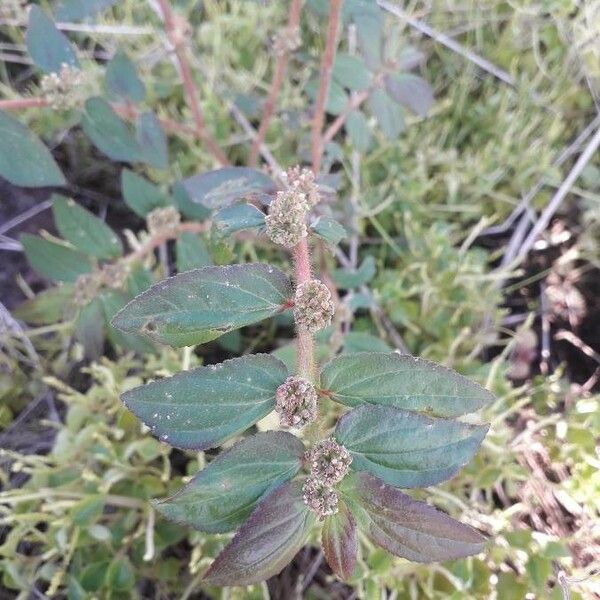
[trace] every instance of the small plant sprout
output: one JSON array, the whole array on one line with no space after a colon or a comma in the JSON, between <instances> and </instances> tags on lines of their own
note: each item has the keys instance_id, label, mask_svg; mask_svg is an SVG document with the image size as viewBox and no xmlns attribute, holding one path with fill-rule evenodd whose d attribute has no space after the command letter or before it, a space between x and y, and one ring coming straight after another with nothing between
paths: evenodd
<instances>
[{"instance_id":1,"label":"small plant sprout","mask_svg":"<svg viewBox=\"0 0 600 600\"><path fill-rule=\"evenodd\" d=\"M222 533L240 529L204 576L215 585L244 585L259 582L278 573L289 562L319 524L323 527L323 548L331 568L343 579L351 576L359 554L358 531L393 554L425 563L476 554L484 548L484 536L431 507L404 494L399 489L433 485L453 476L474 455L488 427L469 424L456 418L488 405L493 397L489 392L456 373L428 361L394 353L360 353L338 356L321 366L315 358L313 335L331 324L335 306L329 287L312 277L310 247L319 239L309 222L321 195L313 172L297 167L288 171L279 186L256 171L250 189L254 197L271 197L267 215L239 199L247 194L250 176L246 169L230 167L201 176L205 196L228 198L214 218L220 234L264 226L270 240L292 253L295 278L268 264L247 264L191 269L158 283L135 298L117 313L112 323L126 334L146 335L154 341L180 347L204 343L236 329L291 310L297 330L295 373L273 355L249 354L217 364L189 370L126 392L122 400L161 440L180 448L203 450L213 448L242 433L274 410L279 416L280 427L295 432L271 431L246 436L211 462L175 496L156 503L157 511L202 531ZM181 225L174 209L156 208L148 217L148 228L154 235ZM332 429L317 405L337 403L348 408Z\"/></svg>"}]
</instances>

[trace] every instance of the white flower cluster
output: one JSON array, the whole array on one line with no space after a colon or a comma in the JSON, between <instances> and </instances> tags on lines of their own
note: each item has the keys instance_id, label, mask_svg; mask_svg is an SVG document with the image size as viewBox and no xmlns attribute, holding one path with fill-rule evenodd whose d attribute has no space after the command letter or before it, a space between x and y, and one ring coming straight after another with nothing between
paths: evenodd
<instances>
[{"instance_id":1,"label":"white flower cluster","mask_svg":"<svg viewBox=\"0 0 600 600\"><path fill-rule=\"evenodd\" d=\"M63 63L59 72L53 72L43 76L40 83L40 86L43 97L47 100L51 107L57 110L65 110L76 106L83 101L85 95L82 91L82 86L85 80L84 73L79 69L70 65Z\"/></svg>"},{"instance_id":2,"label":"white flower cluster","mask_svg":"<svg viewBox=\"0 0 600 600\"><path fill-rule=\"evenodd\" d=\"M310 280L298 286L296 290L294 302L294 315L295 321L298 327L312 333L322 330L330 324L335 310L330 291L326 285L317 280Z\"/></svg>"},{"instance_id":3,"label":"white flower cluster","mask_svg":"<svg viewBox=\"0 0 600 600\"><path fill-rule=\"evenodd\" d=\"M279 386L276 392L276 411L280 417L280 424L285 427L294 427L299 428L315 420L317 416L317 404L318 398L317 393L313 385L306 379L299 377L292 376L287 378L283 384Z\"/></svg>"},{"instance_id":4,"label":"white flower cluster","mask_svg":"<svg viewBox=\"0 0 600 600\"><path fill-rule=\"evenodd\" d=\"M337 492L331 487L323 483L315 477L308 477L302 487L304 503L317 515L319 520L323 520L325 517L333 515L337 513L339 500Z\"/></svg>"},{"instance_id":5,"label":"white flower cluster","mask_svg":"<svg viewBox=\"0 0 600 600\"><path fill-rule=\"evenodd\" d=\"M148 232L152 235L171 232L177 229L180 223L181 216L175 207L165 207L163 208L156 208L149 213L146 218Z\"/></svg>"}]
</instances>

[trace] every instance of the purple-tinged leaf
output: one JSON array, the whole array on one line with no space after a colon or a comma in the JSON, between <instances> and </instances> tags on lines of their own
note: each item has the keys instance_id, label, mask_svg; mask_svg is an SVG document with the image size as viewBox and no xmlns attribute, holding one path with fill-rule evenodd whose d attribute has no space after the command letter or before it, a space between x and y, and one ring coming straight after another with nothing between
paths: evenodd
<instances>
[{"instance_id":1,"label":"purple-tinged leaf","mask_svg":"<svg viewBox=\"0 0 600 600\"><path fill-rule=\"evenodd\" d=\"M354 518L344 502L340 501L338 513L328 517L324 521L322 532L322 544L325 557L329 565L336 575L345 580L349 579L352 574L357 560L358 544L357 530Z\"/></svg>"},{"instance_id":2,"label":"purple-tinged leaf","mask_svg":"<svg viewBox=\"0 0 600 600\"><path fill-rule=\"evenodd\" d=\"M205 581L210 584L225 586L248 585L258 583L279 573L293 558L306 542L311 528L315 522L315 517L303 501L300 481L292 481L284 484L260 501L248 520L241 527L227 547L218 555L205 576Z\"/></svg>"},{"instance_id":3,"label":"purple-tinged leaf","mask_svg":"<svg viewBox=\"0 0 600 600\"><path fill-rule=\"evenodd\" d=\"M348 505L360 528L373 542L393 554L413 561L427 563L456 559L476 554L483 550L486 540L484 536L474 529L455 520L433 507L414 499L366 472L348 474L339 487L339 491Z\"/></svg>"},{"instance_id":4,"label":"purple-tinged leaf","mask_svg":"<svg viewBox=\"0 0 600 600\"><path fill-rule=\"evenodd\" d=\"M347 448L353 459L352 466L353 470L368 471L389 484L405 488L423 487L435 484L450 478L471 459L487 433L488 426L472 425L455 420L432 418L412 412L385 406L363 405L345 414L338 422L335 432L336 439Z\"/></svg>"},{"instance_id":5,"label":"purple-tinged leaf","mask_svg":"<svg viewBox=\"0 0 600 600\"><path fill-rule=\"evenodd\" d=\"M434 100L433 92L429 83L421 77L408 73L387 75L385 79L385 85L389 95L398 103L408 108L416 114L422 117L427 115L433 104Z\"/></svg>"}]
</instances>

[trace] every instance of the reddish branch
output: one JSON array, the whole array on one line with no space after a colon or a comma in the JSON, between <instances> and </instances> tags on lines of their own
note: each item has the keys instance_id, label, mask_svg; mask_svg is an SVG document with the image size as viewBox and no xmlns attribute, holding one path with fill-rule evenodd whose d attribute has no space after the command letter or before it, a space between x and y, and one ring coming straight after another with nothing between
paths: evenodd
<instances>
[{"instance_id":1,"label":"reddish branch","mask_svg":"<svg viewBox=\"0 0 600 600\"><path fill-rule=\"evenodd\" d=\"M330 0L330 6L329 19L326 44L321 64L320 75L320 84L316 101L315 111L312 119L311 136L311 154L313 171L318 176L320 169L324 143L322 137L322 132L325 116L325 107L329 91L331 77L335 55L337 42L337 33L343 0Z\"/></svg>"},{"instance_id":2,"label":"reddish branch","mask_svg":"<svg viewBox=\"0 0 600 600\"><path fill-rule=\"evenodd\" d=\"M314 341L311 333L305 329L301 328L297 328L297 372L299 376L307 379L313 382L315 365L314 356ZM310 256L308 244L308 239L305 237L296 245L293 252L295 269L296 288L311 279L311 271Z\"/></svg>"},{"instance_id":3,"label":"reddish branch","mask_svg":"<svg viewBox=\"0 0 600 600\"><path fill-rule=\"evenodd\" d=\"M268 128L270 124L286 73L289 57L289 50L282 50L278 56L275 66L273 79L271 85L264 107L258 131L251 148L249 162L250 166L256 166L261 145L264 141ZM302 0L291 0L287 26L287 31L291 34L299 27L301 10Z\"/></svg>"},{"instance_id":4,"label":"reddish branch","mask_svg":"<svg viewBox=\"0 0 600 600\"><path fill-rule=\"evenodd\" d=\"M207 131L199 99L185 50L185 23L178 20L172 12L169 0L158 0L164 23L167 36L173 48L177 59L188 104L192 112L198 136L204 141L212 154L223 165L228 165L229 161L211 134Z\"/></svg>"}]
</instances>

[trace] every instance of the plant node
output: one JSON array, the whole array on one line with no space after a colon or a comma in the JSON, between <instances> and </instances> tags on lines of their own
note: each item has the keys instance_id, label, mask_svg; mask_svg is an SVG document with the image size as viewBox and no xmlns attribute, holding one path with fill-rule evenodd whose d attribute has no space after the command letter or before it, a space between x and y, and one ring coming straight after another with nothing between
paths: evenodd
<instances>
[{"instance_id":1,"label":"plant node","mask_svg":"<svg viewBox=\"0 0 600 600\"><path fill-rule=\"evenodd\" d=\"M315 477L307 477L302 489L304 503L317 515L319 520L323 520L325 517L333 515L338 512L338 504L339 500L337 492L331 487L327 485Z\"/></svg>"},{"instance_id":2,"label":"plant node","mask_svg":"<svg viewBox=\"0 0 600 600\"><path fill-rule=\"evenodd\" d=\"M106 264L102 267L101 276L102 283L110 288L119 289L123 287L129 273L127 265L122 262L117 262L112 264Z\"/></svg>"},{"instance_id":3,"label":"plant node","mask_svg":"<svg viewBox=\"0 0 600 600\"><path fill-rule=\"evenodd\" d=\"M295 189L290 188L277 193L269 208L269 213L266 217L266 226L267 234L272 241L285 247L290 248L294 247L299 241L308 235L308 230L306 222L306 216L308 208L306 195Z\"/></svg>"},{"instance_id":4,"label":"plant node","mask_svg":"<svg viewBox=\"0 0 600 600\"><path fill-rule=\"evenodd\" d=\"M287 378L283 384L279 386L276 392L276 411L280 416L280 425L287 427L294 427L299 428L315 420L317 416L317 402L318 398L316 390L308 380L300 377L291 376Z\"/></svg>"},{"instance_id":5,"label":"plant node","mask_svg":"<svg viewBox=\"0 0 600 600\"><path fill-rule=\"evenodd\" d=\"M85 79L84 73L79 69L63 63L59 72L54 72L44 75L40 82L40 86L43 97L46 99L51 107L57 110L63 110L75 107L83 101L84 95L80 92Z\"/></svg>"},{"instance_id":6,"label":"plant node","mask_svg":"<svg viewBox=\"0 0 600 600\"><path fill-rule=\"evenodd\" d=\"M312 333L322 330L330 324L335 310L330 291L326 285L317 280L311 280L299 285L296 290L295 296L294 315L296 323L298 327Z\"/></svg>"},{"instance_id":7,"label":"plant node","mask_svg":"<svg viewBox=\"0 0 600 600\"><path fill-rule=\"evenodd\" d=\"M90 303L97 295L101 283L99 277L95 272L90 274L81 274L76 280L74 284L73 303L77 306L81 307Z\"/></svg>"},{"instance_id":8,"label":"plant node","mask_svg":"<svg viewBox=\"0 0 600 600\"><path fill-rule=\"evenodd\" d=\"M275 35L273 41L273 49L276 55L279 56L285 55L294 51L300 47L302 42L300 28L296 26L294 27L288 27L284 28Z\"/></svg>"},{"instance_id":9,"label":"plant node","mask_svg":"<svg viewBox=\"0 0 600 600\"><path fill-rule=\"evenodd\" d=\"M287 186L291 189L295 189L306 196L306 201L309 207L313 207L320 202L321 198L314 172L310 169L304 167L296 166L288 169L284 175Z\"/></svg>"},{"instance_id":10,"label":"plant node","mask_svg":"<svg viewBox=\"0 0 600 600\"><path fill-rule=\"evenodd\" d=\"M347 450L343 445L338 444L336 440L331 437L317 443L314 447L305 453L306 460L310 463L311 471L311 476L317 479L327 485L332 486L340 482L347 473L352 460L351 456Z\"/></svg>"},{"instance_id":11,"label":"plant node","mask_svg":"<svg viewBox=\"0 0 600 600\"><path fill-rule=\"evenodd\" d=\"M148 232L152 235L166 234L175 231L180 223L180 214L175 207L167 207L163 208L156 208L146 216Z\"/></svg>"}]
</instances>

